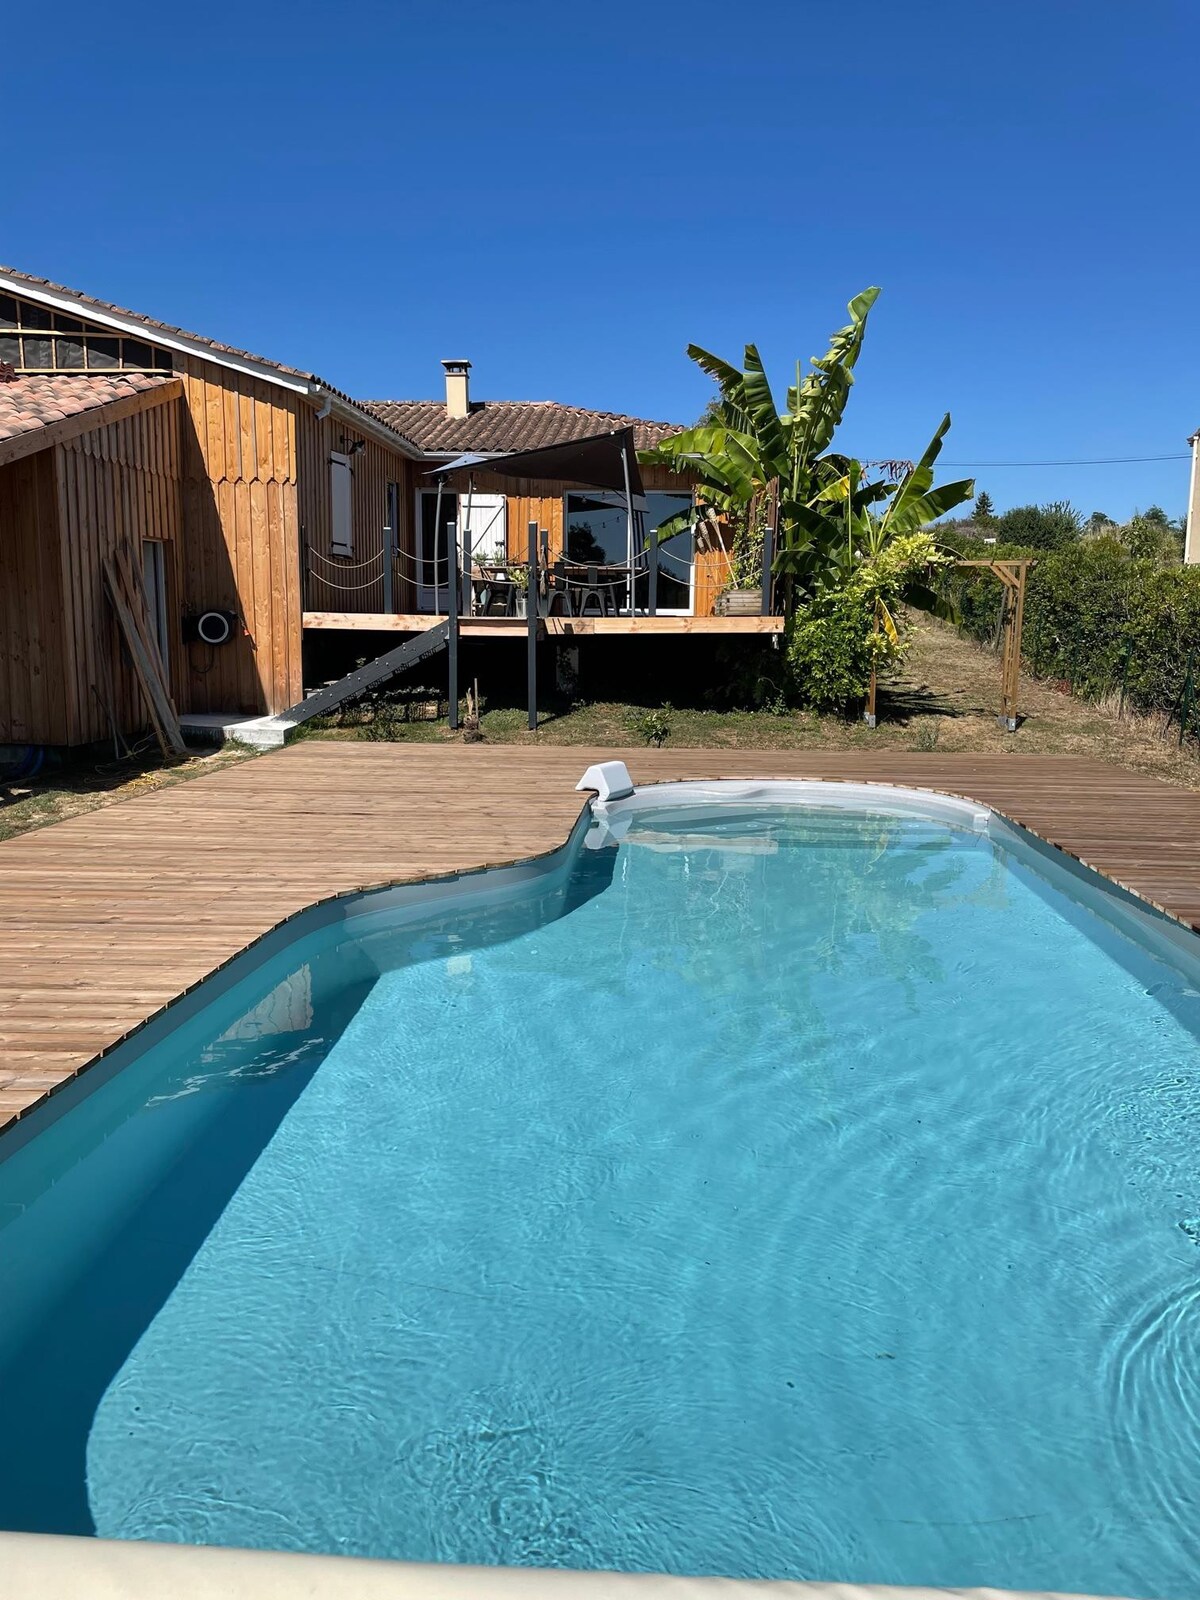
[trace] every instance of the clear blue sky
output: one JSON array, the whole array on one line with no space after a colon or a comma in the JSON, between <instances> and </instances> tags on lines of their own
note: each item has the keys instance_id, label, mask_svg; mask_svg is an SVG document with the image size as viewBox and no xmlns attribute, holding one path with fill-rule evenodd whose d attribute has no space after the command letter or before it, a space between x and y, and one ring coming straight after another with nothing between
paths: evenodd
<instances>
[{"instance_id":1,"label":"clear blue sky","mask_svg":"<svg viewBox=\"0 0 1200 1600\"><path fill-rule=\"evenodd\" d=\"M842 444L870 458L916 454L945 408L955 415L947 462L1171 455L1200 424L1200 17L1194 0L766 0L675 5L508 0L375 4L80 5L17 7L5 19L0 260L322 374L362 398L434 396L443 355L471 357L477 397L549 398L689 422L709 392L682 352L690 339L732 356L757 339L782 392L795 357L817 354L857 288L883 285ZM1063 496L1118 516L1157 500L1174 516L1185 509L1187 463L976 471L999 505Z\"/></svg>"}]
</instances>

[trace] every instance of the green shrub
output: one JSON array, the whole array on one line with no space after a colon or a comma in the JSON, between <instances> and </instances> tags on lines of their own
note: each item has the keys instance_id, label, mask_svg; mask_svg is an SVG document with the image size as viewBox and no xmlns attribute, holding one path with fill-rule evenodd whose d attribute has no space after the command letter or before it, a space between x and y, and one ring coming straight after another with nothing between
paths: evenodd
<instances>
[{"instance_id":1,"label":"green shrub","mask_svg":"<svg viewBox=\"0 0 1200 1600\"><path fill-rule=\"evenodd\" d=\"M650 745L659 748L667 742L671 731L671 707L664 704L663 708L647 710L631 718L630 723L631 731Z\"/></svg>"},{"instance_id":2,"label":"green shrub","mask_svg":"<svg viewBox=\"0 0 1200 1600\"><path fill-rule=\"evenodd\" d=\"M1022 545L1041 550L1055 550L1074 543L1078 540L1085 518L1067 501L1056 501L1041 506L1031 505L1015 507L999 517L995 525L996 536L999 540Z\"/></svg>"},{"instance_id":3,"label":"green shrub","mask_svg":"<svg viewBox=\"0 0 1200 1600\"><path fill-rule=\"evenodd\" d=\"M789 628L788 660L797 694L816 710L847 714L867 695L872 669L878 672L897 665L909 649L908 626L899 609L907 591L921 577L949 560L936 549L930 534L922 532L894 538L875 555L861 562L841 589L823 594L798 611Z\"/></svg>"},{"instance_id":4,"label":"green shrub","mask_svg":"<svg viewBox=\"0 0 1200 1600\"><path fill-rule=\"evenodd\" d=\"M1146 712L1169 713L1179 705L1193 649L1200 664L1200 568L1161 565L1158 559L1132 557L1121 529L1114 528L1059 550L1039 554L1028 578L1023 640L1023 657L1037 675L1064 681L1080 696L1095 700L1124 688L1127 703ZM964 631L984 643L995 643L1001 599L1000 581L985 572L957 569L944 580ZM997 557L1036 553L1001 546L963 551L973 556Z\"/></svg>"},{"instance_id":5,"label":"green shrub","mask_svg":"<svg viewBox=\"0 0 1200 1600\"><path fill-rule=\"evenodd\" d=\"M866 696L876 649L873 629L874 605L859 591L843 590L821 604L799 613L792 625L788 645L789 662L801 699L818 711L846 714Z\"/></svg>"}]
</instances>

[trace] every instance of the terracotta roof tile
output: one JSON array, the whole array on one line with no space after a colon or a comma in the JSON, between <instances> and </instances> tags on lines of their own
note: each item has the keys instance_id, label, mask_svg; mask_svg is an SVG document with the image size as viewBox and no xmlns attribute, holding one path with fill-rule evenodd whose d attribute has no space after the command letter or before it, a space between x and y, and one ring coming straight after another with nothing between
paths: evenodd
<instances>
[{"instance_id":1,"label":"terracotta roof tile","mask_svg":"<svg viewBox=\"0 0 1200 1600\"><path fill-rule=\"evenodd\" d=\"M522 451L580 439L626 426L633 427L638 448L647 448L682 428L682 424L658 422L554 402L486 401L472 404L469 416L460 420L449 418L443 401L363 401L366 408L429 454L454 454L467 451L496 452Z\"/></svg>"},{"instance_id":2,"label":"terracotta roof tile","mask_svg":"<svg viewBox=\"0 0 1200 1600\"><path fill-rule=\"evenodd\" d=\"M99 312L131 320L152 334L154 330L203 346L218 356L223 355L249 362L287 378L297 379L320 387L354 410L367 410L361 403L315 374L268 359L102 300L55 282L8 267L0 265L0 273L13 281L13 292L20 293L20 285L35 293L39 290L52 294L69 297L85 314L88 306ZM385 426L394 426L376 414L376 421L385 421ZM416 442L405 439L405 443L412 444Z\"/></svg>"},{"instance_id":3,"label":"terracotta roof tile","mask_svg":"<svg viewBox=\"0 0 1200 1600\"><path fill-rule=\"evenodd\" d=\"M0 441L28 434L70 417L103 407L122 398L179 381L172 377L135 373L114 372L102 375L27 375L0 382Z\"/></svg>"}]
</instances>

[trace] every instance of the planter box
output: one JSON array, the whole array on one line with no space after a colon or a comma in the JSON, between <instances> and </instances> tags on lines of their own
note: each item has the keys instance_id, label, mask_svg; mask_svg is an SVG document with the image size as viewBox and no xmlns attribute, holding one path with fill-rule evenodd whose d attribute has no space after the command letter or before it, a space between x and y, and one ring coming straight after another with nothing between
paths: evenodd
<instances>
[{"instance_id":1,"label":"planter box","mask_svg":"<svg viewBox=\"0 0 1200 1600\"><path fill-rule=\"evenodd\" d=\"M722 616L758 616L762 614L762 593L759 588L726 590L717 600L716 613Z\"/></svg>"}]
</instances>

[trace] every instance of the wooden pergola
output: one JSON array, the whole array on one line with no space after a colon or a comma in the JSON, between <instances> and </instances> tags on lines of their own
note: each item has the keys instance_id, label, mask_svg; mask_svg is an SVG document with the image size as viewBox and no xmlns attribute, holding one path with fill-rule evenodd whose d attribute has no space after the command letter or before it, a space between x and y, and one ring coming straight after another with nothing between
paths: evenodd
<instances>
[{"instance_id":1,"label":"wooden pergola","mask_svg":"<svg viewBox=\"0 0 1200 1600\"><path fill-rule=\"evenodd\" d=\"M999 579L1003 586L1002 639L1002 702L997 721L1006 731L1015 732L1019 721L1017 708L1025 595L1028 568L1034 564L1034 558L998 559L962 559L954 562L954 567L985 569ZM872 669L864 718L870 727L876 727L876 673ZM874 627L879 630L878 607Z\"/></svg>"},{"instance_id":2,"label":"wooden pergola","mask_svg":"<svg viewBox=\"0 0 1200 1600\"><path fill-rule=\"evenodd\" d=\"M1015 732L1018 725L1017 701L1018 697L1023 621L1027 574L1034 558L992 559L959 560L954 563L956 568L979 568L991 572L1004 586L1002 621L1002 704L998 722L1006 731Z\"/></svg>"}]
</instances>

